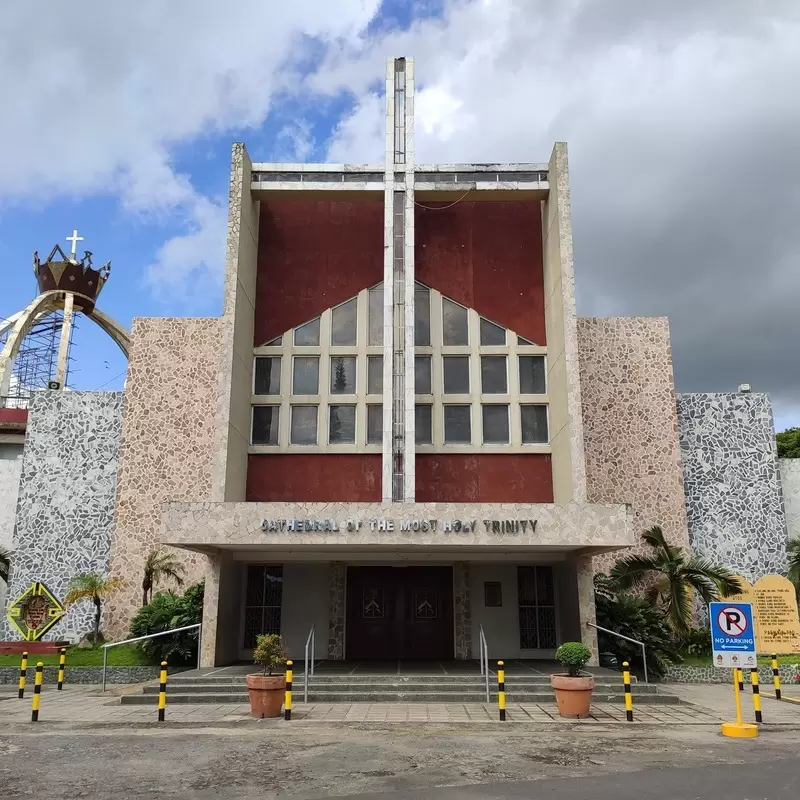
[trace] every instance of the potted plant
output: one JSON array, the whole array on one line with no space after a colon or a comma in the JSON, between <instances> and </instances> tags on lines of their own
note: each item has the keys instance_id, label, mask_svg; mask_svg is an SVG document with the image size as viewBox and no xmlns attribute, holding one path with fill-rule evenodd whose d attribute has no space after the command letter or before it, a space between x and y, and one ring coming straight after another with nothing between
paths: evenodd
<instances>
[{"instance_id":1,"label":"potted plant","mask_svg":"<svg viewBox=\"0 0 800 800\"><path fill-rule=\"evenodd\" d=\"M591 651L584 644L577 642L569 642L563 644L556 650L555 659L568 670L566 674L552 674L550 678L551 685L555 692L559 713L562 717L573 718L580 718L589 716L594 680L593 675L580 673L591 657Z\"/></svg>"},{"instance_id":2,"label":"potted plant","mask_svg":"<svg viewBox=\"0 0 800 800\"><path fill-rule=\"evenodd\" d=\"M266 634L257 636L253 657L254 662L263 667L263 672L246 675L246 680L249 696L252 716L260 719L280 716L285 694L285 675L272 675L275 668L285 663L287 656L281 637L276 634Z\"/></svg>"}]
</instances>

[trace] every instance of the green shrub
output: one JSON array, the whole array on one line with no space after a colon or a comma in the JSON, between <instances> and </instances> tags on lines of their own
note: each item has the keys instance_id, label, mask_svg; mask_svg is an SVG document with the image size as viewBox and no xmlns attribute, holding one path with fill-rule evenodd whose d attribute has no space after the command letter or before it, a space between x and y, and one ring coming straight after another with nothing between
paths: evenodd
<instances>
[{"instance_id":1,"label":"green shrub","mask_svg":"<svg viewBox=\"0 0 800 800\"><path fill-rule=\"evenodd\" d=\"M158 592L149 604L138 611L131 624L131 637L145 636L202 622L204 582L189 586L183 595L178 595L172 592ZM139 643L139 647L154 664L165 660L171 665L187 665L197 662L198 633L196 629L149 639Z\"/></svg>"},{"instance_id":2,"label":"green shrub","mask_svg":"<svg viewBox=\"0 0 800 800\"><path fill-rule=\"evenodd\" d=\"M711 632L709 628L701 628L691 630L681 638L681 645L682 652L687 655L694 656L711 656L712 650Z\"/></svg>"},{"instance_id":3,"label":"green shrub","mask_svg":"<svg viewBox=\"0 0 800 800\"><path fill-rule=\"evenodd\" d=\"M568 642L561 645L555 652L555 659L565 667L567 668L569 676L577 678L580 674L582 669L591 657L591 651L584 644L577 642Z\"/></svg>"},{"instance_id":4,"label":"green shrub","mask_svg":"<svg viewBox=\"0 0 800 800\"><path fill-rule=\"evenodd\" d=\"M276 634L262 634L257 636L256 643L253 654L253 659L255 663L263 666L264 671L264 675L271 675L273 669L280 665L284 664L288 656L281 637Z\"/></svg>"}]
</instances>

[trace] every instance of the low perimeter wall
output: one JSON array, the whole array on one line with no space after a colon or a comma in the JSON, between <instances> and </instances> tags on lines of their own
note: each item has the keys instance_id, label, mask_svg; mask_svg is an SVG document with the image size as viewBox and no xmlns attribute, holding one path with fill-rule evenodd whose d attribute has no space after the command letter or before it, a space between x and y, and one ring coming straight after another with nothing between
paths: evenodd
<instances>
[{"instance_id":1,"label":"low perimeter wall","mask_svg":"<svg viewBox=\"0 0 800 800\"><path fill-rule=\"evenodd\" d=\"M134 684L147 682L158 679L160 667L156 666L133 666L129 667L108 667L106 673L106 682L110 684ZM71 667L67 664L65 674L64 683L79 684L95 684L100 685L102 681L102 669L95 667ZM17 684L19 679L19 667L0 667L0 684ZM46 666L43 671L43 684L53 684L57 683L58 666ZM33 689L36 668L34 662L29 661L26 680L26 693ZM187 670L189 667L170 669L169 674L174 675Z\"/></svg>"},{"instance_id":2,"label":"low perimeter wall","mask_svg":"<svg viewBox=\"0 0 800 800\"><path fill-rule=\"evenodd\" d=\"M713 684L732 683L732 670L706 666L676 665L668 668L661 681L665 683ZM800 670L800 656L796 662L787 662L780 664L779 671L782 687L788 688L794 685L800 694L800 688L797 684L796 676ZM761 666L759 670L759 681L761 686L765 687L765 691L773 687L773 676L771 667ZM749 670L743 670L745 684L750 684L750 675Z\"/></svg>"}]
</instances>

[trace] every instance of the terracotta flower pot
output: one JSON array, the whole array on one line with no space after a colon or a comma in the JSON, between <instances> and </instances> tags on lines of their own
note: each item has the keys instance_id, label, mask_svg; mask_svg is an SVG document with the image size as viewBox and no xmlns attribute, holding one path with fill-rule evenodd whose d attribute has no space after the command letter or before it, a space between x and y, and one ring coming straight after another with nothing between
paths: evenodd
<instances>
[{"instance_id":1,"label":"terracotta flower pot","mask_svg":"<svg viewBox=\"0 0 800 800\"><path fill-rule=\"evenodd\" d=\"M251 715L255 718L272 718L280 716L285 696L286 681L284 675L247 674L246 681L250 699Z\"/></svg>"},{"instance_id":2,"label":"terracotta flower pot","mask_svg":"<svg viewBox=\"0 0 800 800\"><path fill-rule=\"evenodd\" d=\"M583 718L589 716L594 680L593 676L589 675L577 677L571 677L565 674L551 674L550 679L551 686L555 691L556 699L560 716L567 718Z\"/></svg>"}]
</instances>

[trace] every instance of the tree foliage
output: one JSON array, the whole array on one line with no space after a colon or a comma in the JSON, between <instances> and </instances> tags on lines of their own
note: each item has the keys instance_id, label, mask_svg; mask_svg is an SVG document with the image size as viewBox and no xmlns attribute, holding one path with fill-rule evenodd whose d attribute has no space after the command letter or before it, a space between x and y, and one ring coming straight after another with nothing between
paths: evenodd
<instances>
[{"instance_id":1,"label":"tree foliage","mask_svg":"<svg viewBox=\"0 0 800 800\"><path fill-rule=\"evenodd\" d=\"M142 593L142 606L146 605L152 600L154 587L163 580L173 580L179 588L183 585L184 568L177 556L173 553L163 550L153 550L148 554L143 570Z\"/></svg>"},{"instance_id":2,"label":"tree foliage","mask_svg":"<svg viewBox=\"0 0 800 800\"><path fill-rule=\"evenodd\" d=\"M204 581L188 587L183 595L178 595L172 592L157 592L149 604L139 609L131 624L131 637L147 636L202 622L202 616L204 593ZM155 664L165 660L171 665L182 665L196 662L197 657L198 637L198 628L145 640L139 643L140 648Z\"/></svg>"},{"instance_id":3,"label":"tree foliage","mask_svg":"<svg viewBox=\"0 0 800 800\"><path fill-rule=\"evenodd\" d=\"M8 582L9 578L11 559L11 551L7 550L4 548L0 547L0 577L3 581Z\"/></svg>"},{"instance_id":4,"label":"tree foliage","mask_svg":"<svg viewBox=\"0 0 800 800\"><path fill-rule=\"evenodd\" d=\"M125 583L121 578L106 578L96 573L82 573L74 577L70 582L65 600L65 605L69 606L84 600L91 601L95 607L94 632L94 641L97 642L100 636L100 624L103 600L123 587Z\"/></svg>"},{"instance_id":5,"label":"tree foliage","mask_svg":"<svg viewBox=\"0 0 800 800\"><path fill-rule=\"evenodd\" d=\"M800 427L794 427L778 433L776 435L778 455L781 458L800 458Z\"/></svg>"},{"instance_id":6,"label":"tree foliage","mask_svg":"<svg viewBox=\"0 0 800 800\"><path fill-rule=\"evenodd\" d=\"M788 542L787 548L788 564L788 578L793 582L800 593L800 537L796 537Z\"/></svg>"}]
</instances>

